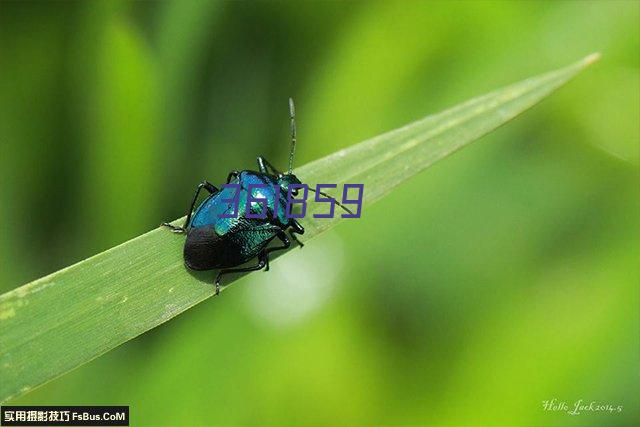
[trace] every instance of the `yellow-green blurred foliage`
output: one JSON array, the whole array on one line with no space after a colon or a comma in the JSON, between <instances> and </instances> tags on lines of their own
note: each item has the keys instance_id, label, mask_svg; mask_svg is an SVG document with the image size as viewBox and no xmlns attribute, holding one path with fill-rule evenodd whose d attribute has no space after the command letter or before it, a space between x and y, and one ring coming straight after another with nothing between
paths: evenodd
<instances>
[{"instance_id":1,"label":"yellow-green blurred foliage","mask_svg":"<svg viewBox=\"0 0 640 427\"><path fill-rule=\"evenodd\" d=\"M569 63L597 50L603 59L541 105L411 181L352 221L274 263L270 272L252 274L217 300L210 300L137 339L11 403L20 404L129 404L133 425L500 425L631 425L639 421L639 199L638 195L640 2L330 2L224 3L191 1L126 3L98 2L3 2L0 8L0 285L3 292L115 245L184 214L195 186L202 178L221 183L230 169L254 168L259 153L284 166L288 148L287 97L297 100L299 136L298 165L490 90ZM577 416L543 411L542 401L554 398L572 403L579 399L624 406L621 414L586 413Z\"/></svg>"}]
</instances>

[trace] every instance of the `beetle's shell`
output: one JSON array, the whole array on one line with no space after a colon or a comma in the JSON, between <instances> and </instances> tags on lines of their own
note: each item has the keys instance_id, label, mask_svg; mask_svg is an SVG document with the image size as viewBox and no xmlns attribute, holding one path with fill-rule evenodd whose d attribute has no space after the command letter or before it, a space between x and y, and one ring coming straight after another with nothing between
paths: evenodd
<instances>
[{"instance_id":1,"label":"beetle's shell","mask_svg":"<svg viewBox=\"0 0 640 427\"><path fill-rule=\"evenodd\" d=\"M276 177L251 171L241 171L231 184L240 184L238 212L237 218L219 218L219 214L231 214L235 208L233 202L221 202L225 199L232 199L238 189L226 187L219 192L208 197L195 211L187 228L187 237L184 249L184 257L187 267L196 270L205 270L234 267L244 263L257 256L270 242L276 236L277 232L286 228L289 220L285 217L286 195L279 189ZM253 196L267 199L268 208L266 218L246 218L246 211L249 184L268 184L267 188L253 189ZM261 204L252 203L252 214L261 213ZM274 191L278 192L277 218L273 219L275 204Z\"/></svg>"}]
</instances>

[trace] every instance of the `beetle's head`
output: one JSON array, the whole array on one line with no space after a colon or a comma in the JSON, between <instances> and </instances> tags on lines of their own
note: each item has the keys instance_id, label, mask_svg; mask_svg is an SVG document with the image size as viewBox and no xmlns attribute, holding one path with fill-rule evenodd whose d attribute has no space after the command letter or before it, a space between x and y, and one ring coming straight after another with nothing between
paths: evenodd
<instances>
[{"instance_id":1,"label":"beetle's head","mask_svg":"<svg viewBox=\"0 0 640 427\"><path fill-rule=\"evenodd\" d=\"M278 176L278 184L283 191L286 192L288 191L290 185L295 184L301 184L301 181L292 173L285 173L287 174L282 174ZM292 195L297 197L298 192L298 188L292 190Z\"/></svg>"}]
</instances>

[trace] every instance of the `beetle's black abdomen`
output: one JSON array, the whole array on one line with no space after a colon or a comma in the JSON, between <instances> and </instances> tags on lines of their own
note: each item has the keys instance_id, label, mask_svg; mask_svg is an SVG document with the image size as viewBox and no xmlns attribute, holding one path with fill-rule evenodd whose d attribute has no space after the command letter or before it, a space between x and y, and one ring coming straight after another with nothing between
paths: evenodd
<instances>
[{"instance_id":1,"label":"beetle's black abdomen","mask_svg":"<svg viewBox=\"0 0 640 427\"><path fill-rule=\"evenodd\" d=\"M213 226L189 228L184 248L184 256L185 264L190 268L196 270L209 270L222 267L223 261L223 257L225 250L223 239L215 233Z\"/></svg>"},{"instance_id":2,"label":"beetle's black abdomen","mask_svg":"<svg viewBox=\"0 0 640 427\"><path fill-rule=\"evenodd\" d=\"M184 259L187 266L194 270L209 270L219 268L227 268L237 266L246 262L255 257L269 242L275 234L269 229L262 227L242 232L225 234L221 236L216 233L213 226L206 226L202 227L192 227L188 229L184 250Z\"/></svg>"}]
</instances>

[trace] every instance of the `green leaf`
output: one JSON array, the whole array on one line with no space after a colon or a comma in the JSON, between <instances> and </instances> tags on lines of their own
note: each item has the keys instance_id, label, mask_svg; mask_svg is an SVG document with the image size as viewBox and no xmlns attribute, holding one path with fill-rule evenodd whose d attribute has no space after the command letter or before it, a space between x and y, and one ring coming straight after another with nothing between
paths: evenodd
<instances>
[{"instance_id":1,"label":"green leaf","mask_svg":"<svg viewBox=\"0 0 640 427\"><path fill-rule=\"evenodd\" d=\"M170 233L167 229L159 228L118 246L0 296L0 400L6 400L24 393L93 359L121 344L159 325L214 294L212 283L215 272L193 273L184 268L182 257L183 237ZM303 182L312 184L349 182L365 184L365 205L369 205L385 195L402 182L510 120L542 99L597 59L600 55L594 54L568 67L526 80L474 99L453 108L340 151L301 167L296 172ZM309 204L309 210L303 222L306 229L305 242L336 225L340 219L314 219L310 214L324 207ZM227 285L240 277L227 278Z\"/></svg>"}]
</instances>

